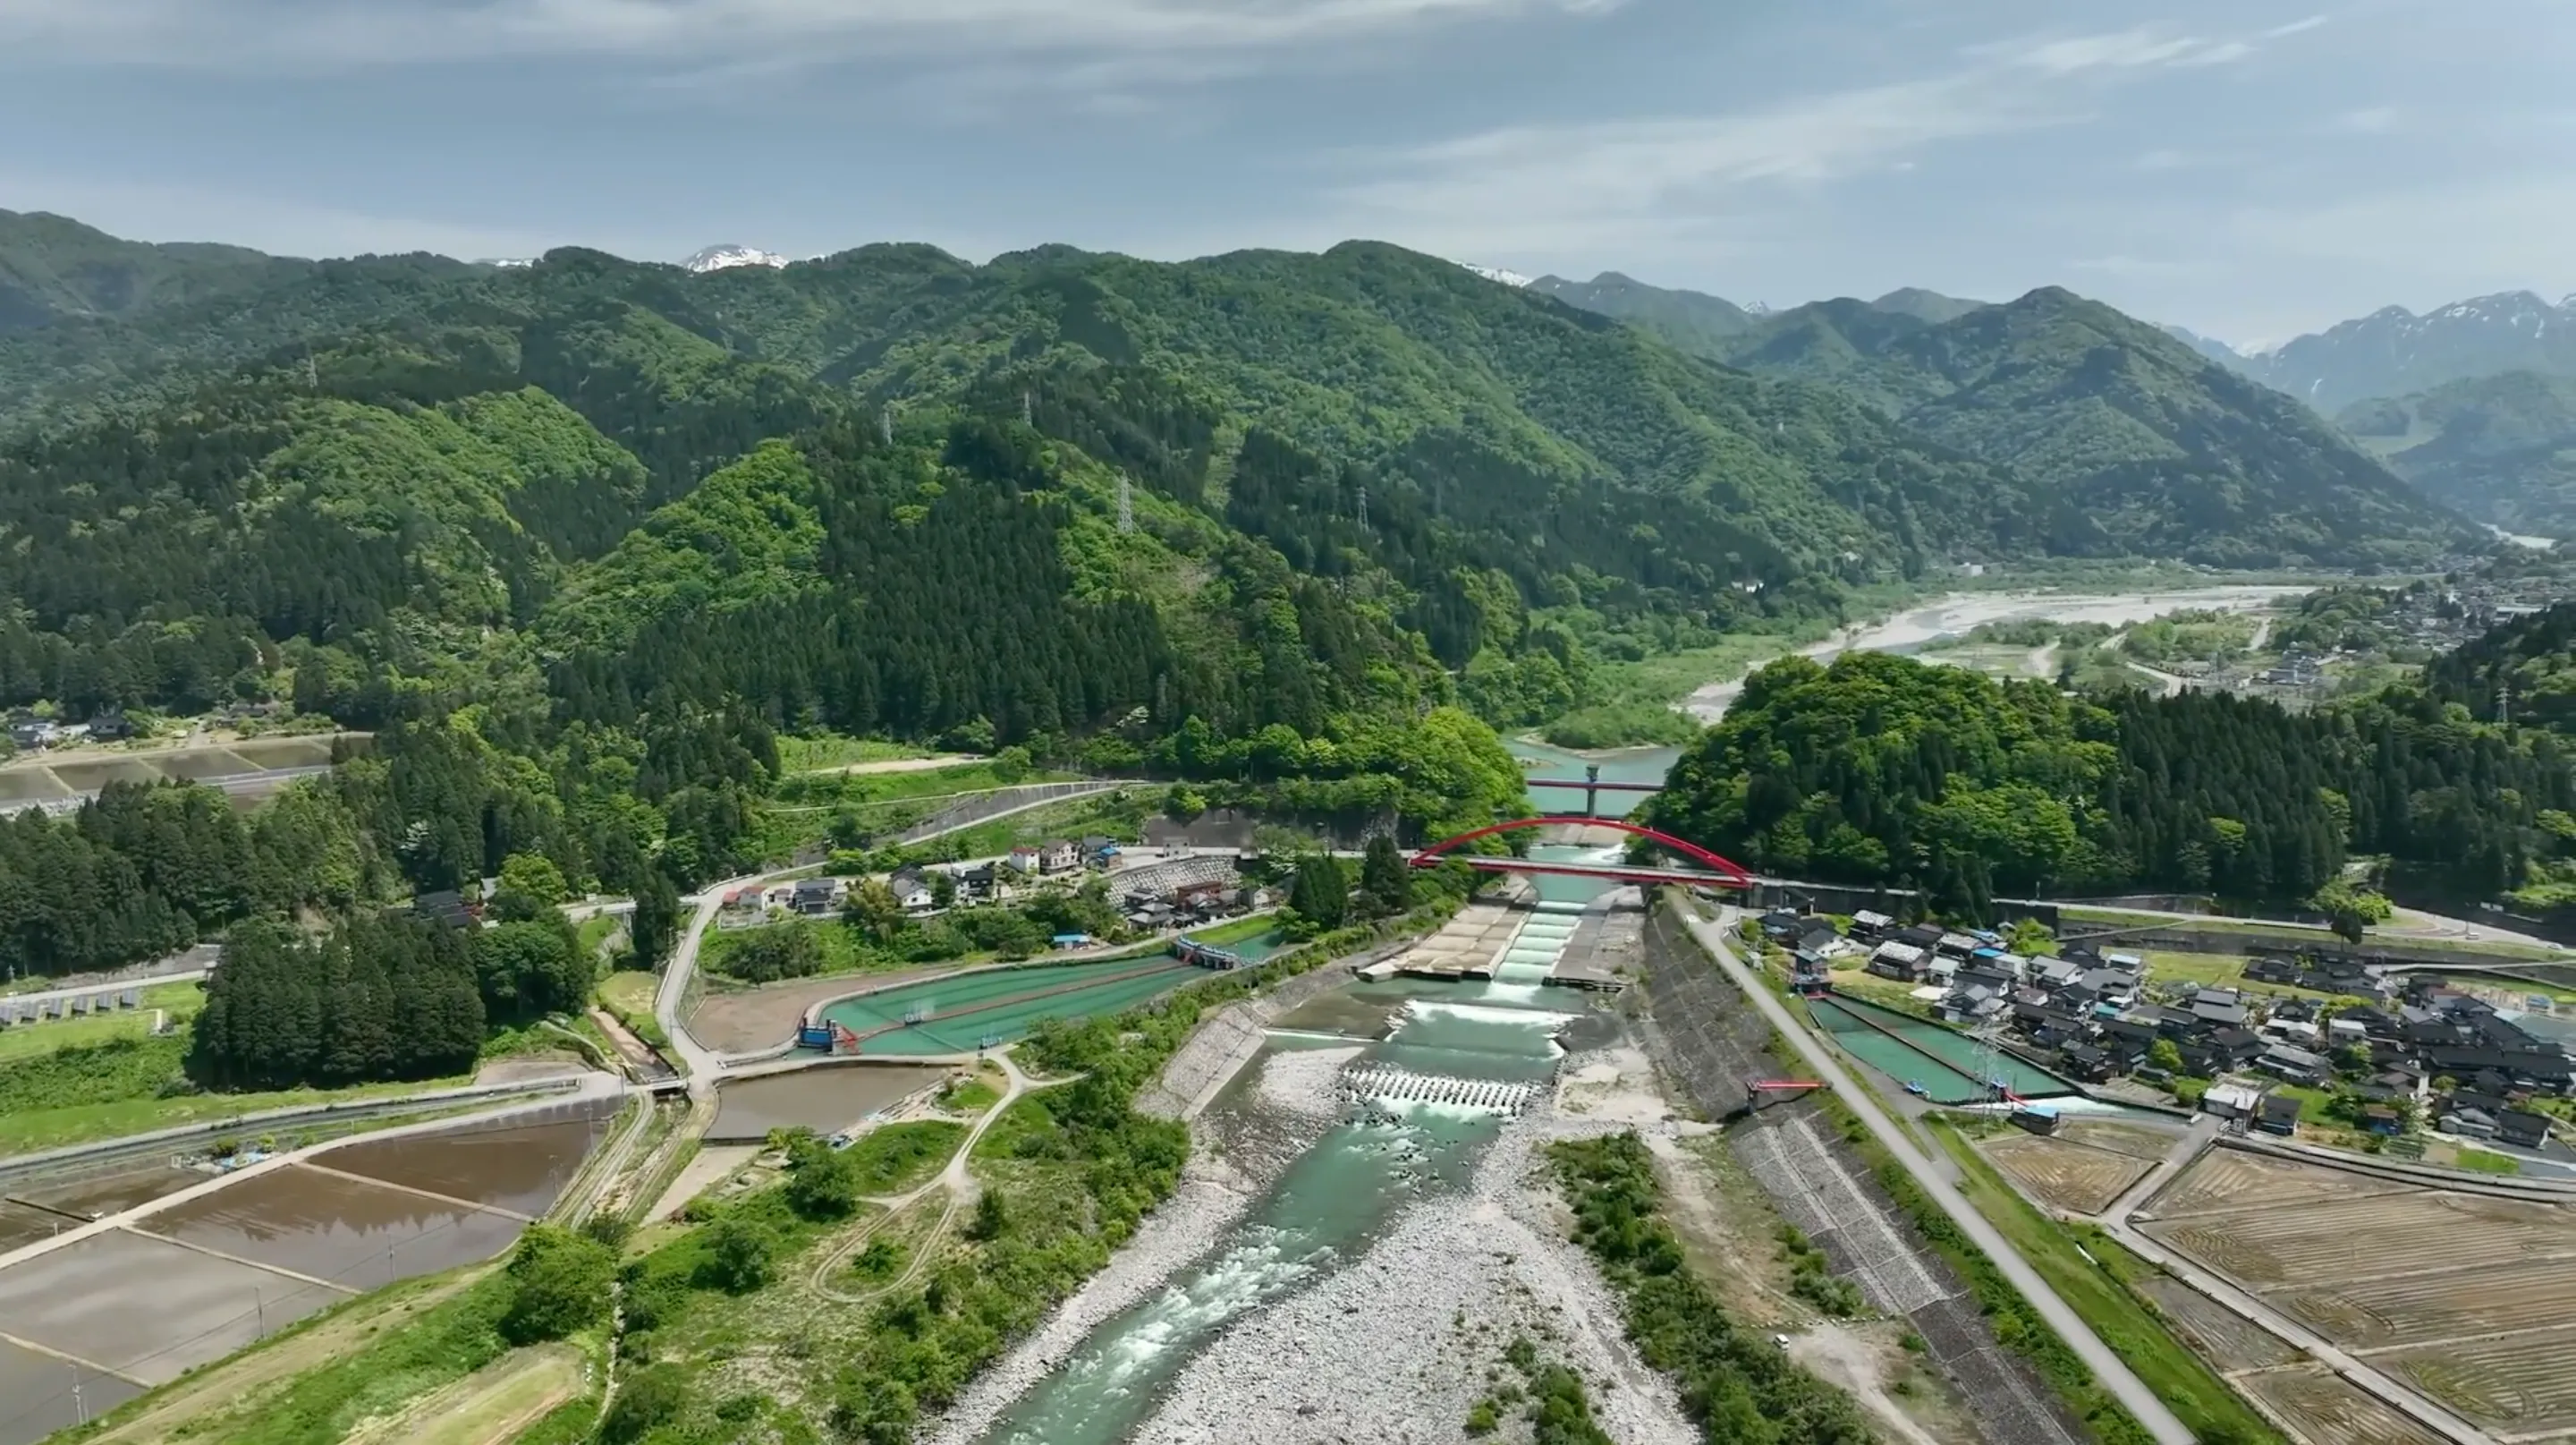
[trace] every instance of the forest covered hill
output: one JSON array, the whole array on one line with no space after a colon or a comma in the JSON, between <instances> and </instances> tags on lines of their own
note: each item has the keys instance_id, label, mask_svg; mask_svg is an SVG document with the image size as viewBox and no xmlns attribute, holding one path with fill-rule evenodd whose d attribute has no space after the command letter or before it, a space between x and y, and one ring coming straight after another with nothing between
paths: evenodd
<instances>
[{"instance_id":1,"label":"forest covered hill","mask_svg":"<svg viewBox=\"0 0 2576 1445\"><path fill-rule=\"evenodd\" d=\"M1815 381L1859 396L1918 435L2011 470L2056 505L2071 505L2095 522L2114 549L2226 566L2397 563L2478 544L2460 518L2426 497L2292 399L2253 382L2165 331L2058 288L2044 288L2002 305L1945 307L1839 299L1793 308L1720 341L1704 355L1768 376Z\"/></svg>"},{"instance_id":2,"label":"forest covered hill","mask_svg":"<svg viewBox=\"0 0 2576 1445\"><path fill-rule=\"evenodd\" d=\"M2428 496L2473 518L2518 533L2558 537L2576 536L2576 376L2552 376L2530 370L2451 382L2415 396L2359 401L2337 415L2337 423Z\"/></svg>"},{"instance_id":3,"label":"forest covered hill","mask_svg":"<svg viewBox=\"0 0 2576 1445\"><path fill-rule=\"evenodd\" d=\"M1651 810L1654 823L1762 870L1800 877L1920 886L1949 908L1981 916L1990 898L2178 890L2275 903L2302 900L2339 876L2347 859L2383 854L2475 899L2576 876L2576 689L2576 603L2500 629L2434 662L2419 680L2302 715L2267 702L2193 691L2162 698L2131 692L2103 702L2064 695L2054 687L1881 654L1847 653L1828 667L1793 657L1756 672L1725 718L1686 751ZM2510 682L2524 726L2496 725L2495 688Z\"/></svg>"}]
</instances>

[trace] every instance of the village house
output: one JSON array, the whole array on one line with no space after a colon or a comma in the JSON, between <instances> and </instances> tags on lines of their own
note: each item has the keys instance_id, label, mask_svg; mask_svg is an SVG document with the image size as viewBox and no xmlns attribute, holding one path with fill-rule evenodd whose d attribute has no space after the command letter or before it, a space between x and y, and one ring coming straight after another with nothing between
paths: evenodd
<instances>
[{"instance_id":1,"label":"village house","mask_svg":"<svg viewBox=\"0 0 2576 1445\"><path fill-rule=\"evenodd\" d=\"M916 913L927 912L935 906L935 894L929 874L923 869L916 867L903 867L888 875L886 883L890 893L907 912Z\"/></svg>"},{"instance_id":2,"label":"village house","mask_svg":"<svg viewBox=\"0 0 2576 1445\"><path fill-rule=\"evenodd\" d=\"M2301 1115L2301 1101L2295 1097L2284 1095L2273 1095L2263 1098L2258 1107L2253 1126L2265 1132L2287 1137L2294 1134Z\"/></svg>"},{"instance_id":3,"label":"village house","mask_svg":"<svg viewBox=\"0 0 2576 1445\"><path fill-rule=\"evenodd\" d=\"M815 877L796 881L792 890L790 906L797 914L809 916L829 915L840 906L845 896L845 886L840 879L832 877Z\"/></svg>"},{"instance_id":4,"label":"village house","mask_svg":"<svg viewBox=\"0 0 2576 1445\"><path fill-rule=\"evenodd\" d=\"M1039 851L1038 866L1040 871L1047 874L1055 874L1073 871L1081 866L1082 856L1076 844L1070 840L1058 839L1045 843Z\"/></svg>"}]
</instances>

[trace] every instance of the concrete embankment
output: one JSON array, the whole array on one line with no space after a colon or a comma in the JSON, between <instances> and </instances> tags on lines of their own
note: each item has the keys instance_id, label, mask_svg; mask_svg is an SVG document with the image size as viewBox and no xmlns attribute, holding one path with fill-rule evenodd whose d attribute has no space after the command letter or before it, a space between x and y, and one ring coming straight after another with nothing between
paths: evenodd
<instances>
[{"instance_id":1,"label":"concrete embankment","mask_svg":"<svg viewBox=\"0 0 2576 1445\"><path fill-rule=\"evenodd\" d=\"M1174 1119L1195 1118L1261 1049L1272 1020L1349 980L1352 971L1402 951L1408 944L1398 943L1319 967L1282 984L1258 997L1224 1005L1202 1021L1185 1045L1173 1055L1157 1082L1140 1094L1135 1107L1151 1116Z\"/></svg>"}]
</instances>

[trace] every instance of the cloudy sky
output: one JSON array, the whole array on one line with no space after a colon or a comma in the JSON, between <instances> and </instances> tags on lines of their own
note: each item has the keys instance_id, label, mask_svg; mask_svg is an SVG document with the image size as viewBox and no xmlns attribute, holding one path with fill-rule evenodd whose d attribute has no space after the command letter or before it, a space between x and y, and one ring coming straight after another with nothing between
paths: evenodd
<instances>
[{"instance_id":1,"label":"cloudy sky","mask_svg":"<svg viewBox=\"0 0 2576 1445\"><path fill-rule=\"evenodd\" d=\"M2417 309L2496 290L2576 291L2576 4L2568 0L0 0L0 208L55 210L144 239L221 239L299 255L427 248L465 257L524 255L572 241L651 259L736 240L802 255L883 239L925 239L974 258L1050 240L1159 257L1370 236L1534 274L1620 272L1774 305L1914 285L1991 299L2054 282L2233 341L2277 339L2395 302Z\"/></svg>"}]
</instances>

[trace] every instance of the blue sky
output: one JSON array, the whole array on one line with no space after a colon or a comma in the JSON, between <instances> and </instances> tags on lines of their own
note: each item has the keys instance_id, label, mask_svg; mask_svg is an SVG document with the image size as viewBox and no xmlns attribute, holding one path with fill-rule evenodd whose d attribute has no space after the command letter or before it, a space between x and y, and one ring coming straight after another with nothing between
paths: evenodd
<instances>
[{"instance_id":1,"label":"blue sky","mask_svg":"<svg viewBox=\"0 0 2576 1445\"><path fill-rule=\"evenodd\" d=\"M873 240L926 240L974 258L1050 240L1166 258L1258 245L1311 248L1362 235L1517 270L1587 276L1604 269L1773 305L1915 285L1992 299L2053 282L2230 340L2276 339L2395 302L2417 309L2499 289L2576 290L2576 2L2541 0L0 0L0 208L56 210L143 239L221 239L299 255L426 248L469 257L530 254L566 242L666 260L720 240L809 255Z\"/></svg>"}]
</instances>

